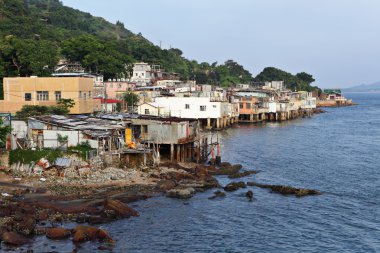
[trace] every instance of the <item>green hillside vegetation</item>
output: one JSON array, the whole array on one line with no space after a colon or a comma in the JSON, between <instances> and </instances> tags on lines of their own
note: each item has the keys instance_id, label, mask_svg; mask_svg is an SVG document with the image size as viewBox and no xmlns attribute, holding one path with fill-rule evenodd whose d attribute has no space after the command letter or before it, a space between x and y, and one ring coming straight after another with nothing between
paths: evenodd
<instances>
[{"instance_id":1,"label":"green hillside vegetation","mask_svg":"<svg viewBox=\"0 0 380 253\"><path fill-rule=\"evenodd\" d=\"M295 75L273 67L267 67L260 73L254 78L255 82L262 82L279 80L283 81L287 88L296 91L318 91L319 94L323 91L316 86L310 86L315 80L312 75L302 72Z\"/></svg>"},{"instance_id":2,"label":"green hillside vegetation","mask_svg":"<svg viewBox=\"0 0 380 253\"><path fill-rule=\"evenodd\" d=\"M103 74L105 79L121 77L131 71L132 63L140 61L158 65L170 72L179 73L183 80L194 80L202 84L207 83L227 87L239 83L247 83L254 80L250 72L233 60L228 60L222 64L214 63L210 64L205 62L199 63L195 60L187 60L180 49L162 49L146 39L140 34L135 34L125 28L123 23L119 22L113 24L99 17L94 17L87 13L64 6L57 0L0 0L0 80L7 76L50 76L59 59L63 57L75 61L79 61L89 72ZM1 86L0 99L3 96Z\"/></svg>"}]
</instances>

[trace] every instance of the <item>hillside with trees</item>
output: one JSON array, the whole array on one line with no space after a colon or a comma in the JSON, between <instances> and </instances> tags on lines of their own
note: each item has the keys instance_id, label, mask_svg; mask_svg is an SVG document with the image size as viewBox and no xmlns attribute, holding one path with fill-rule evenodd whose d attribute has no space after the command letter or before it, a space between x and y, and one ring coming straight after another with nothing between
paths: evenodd
<instances>
[{"instance_id":1,"label":"hillside with trees","mask_svg":"<svg viewBox=\"0 0 380 253\"><path fill-rule=\"evenodd\" d=\"M211 64L205 62L199 63L195 60L186 59L180 49L162 49L146 39L140 34L135 34L125 28L123 23L119 22L113 24L100 17L94 17L90 14L65 6L58 0L0 0L0 83L4 77L21 76L50 76L60 58L64 58L81 63L91 73L103 74L105 79L122 77L129 73L133 62L142 61L160 66L167 71L179 73L183 80L194 80L202 84L207 83L227 87L239 83L248 83L254 80L251 73L235 61L229 60L221 64L215 62ZM260 75L255 79L259 80L263 79ZM1 86L0 97L1 99L3 90ZM292 88L293 83L289 82Z\"/></svg>"},{"instance_id":2,"label":"hillside with trees","mask_svg":"<svg viewBox=\"0 0 380 253\"><path fill-rule=\"evenodd\" d=\"M317 91L321 94L321 90L316 86L310 86L315 80L312 75L304 72L299 73L295 75L273 67L267 67L260 73L255 77L254 82L262 82L279 80L283 81L287 88L296 91Z\"/></svg>"}]
</instances>

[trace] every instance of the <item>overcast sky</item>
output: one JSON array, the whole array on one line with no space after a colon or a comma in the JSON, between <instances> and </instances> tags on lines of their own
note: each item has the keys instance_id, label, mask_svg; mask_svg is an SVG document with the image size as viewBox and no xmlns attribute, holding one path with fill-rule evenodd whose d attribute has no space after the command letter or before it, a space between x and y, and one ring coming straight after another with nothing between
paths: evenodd
<instances>
[{"instance_id":1,"label":"overcast sky","mask_svg":"<svg viewBox=\"0 0 380 253\"><path fill-rule=\"evenodd\" d=\"M303 71L310 73L317 79L315 84L321 87L347 87L364 83L372 83L380 81L380 0L209 0L147 0L143 1L119 0L61 0L65 5L103 17L111 22L122 21L128 29L135 33L140 33L158 46L161 40L163 48L175 47L181 49L187 58L211 63L217 61L221 63L229 59L234 59L256 76L266 66L278 67L294 74Z\"/></svg>"}]
</instances>

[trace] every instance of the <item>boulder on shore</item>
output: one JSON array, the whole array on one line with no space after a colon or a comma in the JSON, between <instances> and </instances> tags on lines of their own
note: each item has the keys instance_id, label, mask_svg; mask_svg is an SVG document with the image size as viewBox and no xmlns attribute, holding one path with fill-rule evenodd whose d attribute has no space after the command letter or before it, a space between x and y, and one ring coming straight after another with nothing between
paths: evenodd
<instances>
[{"instance_id":1,"label":"boulder on shore","mask_svg":"<svg viewBox=\"0 0 380 253\"><path fill-rule=\"evenodd\" d=\"M238 190L240 188L246 188L246 184L243 182L234 182L227 184L224 188L224 190L229 192Z\"/></svg>"},{"instance_id":2,"label":"boulder on shore","mask_svg":"<svg viewBox=\"0 0 380 253\"><path fill-rule=\"evenodd\" d=\"M63 228L48 228L46 231L46 237L53 240L61 240L69 238L71 234L71 230Z\"/></svg>"},{"instance_id":3,"label":"boulder on shore","mask_svg":"<svg viewBox=\"0 0 380 253\"><path fill-rule=\"evenodd\" d=\"M172 189L168 191L167 190L166 196L170 198L188 199L192 197L195 192L195 189L193 188L182 188L184 189L178 188L180 189Z\"/></svg>"},{"instance_id":4,"label":"boulder on shore","mask_svg":"<svg viewBox=\"0 0 380 253\"><path fill-rule=\"evenodd\" d=\"M160 191L164 191L164 192L172 189L176 187L176 183L174 181L170 180L161 180L157 183L157 187Z\"/></svg>"},{"instance_id":5,"label":"boulder on shore","mask_svg":"<svg viewBox=\"0 0 380 253\"><path fill-rule=\"evenodd\" d=\"M25 237L24 236L14 232L4 232L1 237L2 241L6 244L14 246L20 246L26 244L31 243L31 240Z\"/></svg>"},{"instance_id":6,"label":"boulder on shore","mask_svg":"<svg viewBox=\"0 0 380 253\"><path fill-rule=\"evenodd\" d=\"M114 242L107 232L101 229L95 228L97 227L83 226L78 226L74 228L73 233L73 242L76 243L82 243L88 241L94 241L96 240L101 241L105 241L109 243L113 243Z\"/></svg>"}]
</instances>

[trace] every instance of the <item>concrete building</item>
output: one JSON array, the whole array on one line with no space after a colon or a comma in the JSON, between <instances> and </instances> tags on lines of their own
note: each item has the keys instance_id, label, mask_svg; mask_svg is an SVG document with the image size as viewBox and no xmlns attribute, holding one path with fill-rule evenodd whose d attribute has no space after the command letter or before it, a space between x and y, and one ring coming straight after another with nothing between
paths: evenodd
<instances>
[{"instance_id":1,"label":"concrete building","mask_svg":"<svg viewBox=\"0 0 380 253\"><path fill-rule=\"evenodd\" d=\"M161 106L157 103L153 102L146 102L138 106L138 114L142 115L161 116L167 116L166 113L165 108Z\"/></svg>"},{"instance_id":2,"label":"concrete building","mask_svg":"<svg viewBox=\"0 0 380 253\"><path fill-rule=\"evenodd\" d=\"M113 81L104 82L104 86L106 98L111 99L122 99L123 97L127 92L128 91L134 90L136 86L134 83L126 82L128 81L116 80L111 80Z\"/></svg>"},{"instance_id":3,"label":"concrete building","mask_svg":"<svg viewBox=\"0 0 380 253\"><path fill-rule=\"evenodd\" d=\"M213 128L220 129L230 125L237 122L237 117L232 110L236 107L231 107L230 103L222 99L210 97L156 97L155 100L156 105L160 107L164 108L164 115L167 115L171 117L186 118L198 119L202 125L209 129Z\"/></svg>"},{"instance_id":4,"label":"concrete building","mask_svg":"<svg viewBox=\"0 0 380 253\"><path fill-rule=\"evenodd\" d=\"M77 77L16 77L14 78L4 78L3 84L4 94L4 100L0 101L0 111L3 112L15 113L21 109L25 105L32 105L49 106L56 105L57 101L64 98L74 100L75 104L73 108L70 109L70 114L88 114L93 113L95 108L99 105L99 101L93 100L93 78Z\"/></svg>"},{"instance_id":5,"label":"concrete building","mask_svg":"<svg viewBox=\"0 0 380 253\"><path fill-rule=\"evenodd\" d=\"M236 94L239 100L239 122L258 122L266 120L266 114L268 113L269 101L269 93L266 91L246 91L242 92L237 92Z\"/></svg>"},{"instance_id":6,"label":"concrete building","mask_svg":"<svg viewBox=\"0 0 380 253\"><path fill-rule=\"evenodd\" d=\"M142 62L138 63L135 63L133 67L133 73L131 79L130 77L130 81L136 83L137 86L145 86L151 83L153 78L152 74L151 76L152 69L150 65L146 63Z\"/></svg>"},{"instance_id":7,"label":"concrete building","mask_svg":"<svg viewBox=\"0 0 380 253\"><path fill-rule=\"evenodd\" d=\"M123 101L114 99L107 99L99 98L95 98L96 100L100 100L101 104L100 103L100 108L97 108L97 111L106 112L117 112L118 110L118 103L120 107L120 110L122 110L127 106L125 106Z\"/></svg>"}]
</instances>

